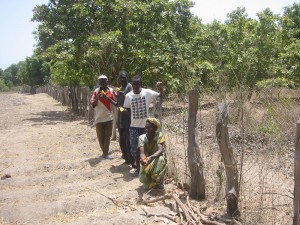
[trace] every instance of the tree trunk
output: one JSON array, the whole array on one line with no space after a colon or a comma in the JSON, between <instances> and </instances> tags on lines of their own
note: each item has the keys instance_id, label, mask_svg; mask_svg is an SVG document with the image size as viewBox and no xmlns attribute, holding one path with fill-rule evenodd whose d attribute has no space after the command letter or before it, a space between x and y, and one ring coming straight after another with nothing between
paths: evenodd
<instances>
[{"instance_id":1,"label":"tree trunk","mask_svg":"<svg viewBox=\"0 0 300 225\"><path fill-rule=\"evenodd\" d=\"M33 85L30 89L30 94L36 94L36 87L33 87Z\"/></svg>"},{"instance_id":2,"label":"tree trunk","mask_svg":"<svg viewBox=\"0 0 300 225\"><path fill-rule=\"evenodd\" d=\"M198 106L198 93L195 89L188 92L189 101L189 105L188 126L188 150L187 148L188 156L188 162L191 175L191 184L190 197L194 199L200 200L201 199L205 199L205 180L203 174L203 161L200 154L200 150L196 142L195 137L196 118L197 114Z\"/></svg>"},{"instance_id":3,"label":"tree trunk","mask_svg":"<svg viewBox=\"0 0 300 225\"><path fill-rule=\"evenodd\" d=\"M238 172L236 162L233 155L233 151L229 141L228 128L227 126L228 122L228 103L222 103L218 105L218 115L216 129L216 134L218 143L223 160L225 168L226 176L226 188L227 210L227 214L232 217L236 217L240 215L238 207L238 199L239 195L238 184Z\"/></svg>"},{"instance_id":4,"label":"tree trunk","mask_svg":"<svg viewBox=\"0 0 300 225\"><path fill-rule=\"evenodd\" d=\"M293 225L300 225L300 120L298 120L297 123L296 130L295 147L295 151L294 170L294 181L295 179L294 188L294 214Z\"/></svg>"}]
</instances>

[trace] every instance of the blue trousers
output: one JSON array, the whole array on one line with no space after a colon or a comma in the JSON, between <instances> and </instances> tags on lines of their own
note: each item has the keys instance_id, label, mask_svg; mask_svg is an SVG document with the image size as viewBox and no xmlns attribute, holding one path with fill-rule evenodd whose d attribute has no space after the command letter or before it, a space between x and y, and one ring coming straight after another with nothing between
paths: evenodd
<instances>
[{"instance_id":1,"label":"blue trousers","mask_svg":"<svg viewBox=\"0 0 300 225\"><path fill-rule=\"evenodd\" d=\"M135 165L139 171L140 165L140 161L139 163L140 158L140 154L137 148L138 144L138 139L140 135L145 134L145 128L134 127L130 127L129 132L130 136L131 154L133 156L135 163Z\"/></svg>"}]
</instances>

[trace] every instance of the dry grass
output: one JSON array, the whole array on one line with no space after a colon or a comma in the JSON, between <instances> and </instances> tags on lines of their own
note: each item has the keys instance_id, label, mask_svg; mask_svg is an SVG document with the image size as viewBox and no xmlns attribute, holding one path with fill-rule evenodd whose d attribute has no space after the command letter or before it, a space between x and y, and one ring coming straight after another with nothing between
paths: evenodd
<instances>
[{"instance_id":1,"label":"dry grass","mask_svg":"<svg viewBox=\"0 0 300 225\"><path fill-rule=\"evenodd\" d=\"M243 224L291 224L293 215L293 194L294 182L293 172L295 127L300 111L300 90L273 90L264 91L252 98L250 102L232 98L228 100L229 104L229 130L230 140L238 166L240 177L239 183L240 189L239 207L242 215L241 220ZM219 205L226 205L225 195L226 175L221 160L220 153L215 134L217 102L210 97L210 102L200 101L201 106L198 112L196 128L197 135L196 139L199 146L204 163L204 173L206 184L206 193L208 202ZM162 120L165 128L169 165L169 174L179 181L189 183L189 172L186 153L187 145L187 122L188 108L187 104L183 104L172 111L172 105L166 100L164 105L169 110L165 110ZM177 102L173 96L172 102Z\"/></svg>"}]
</instances>

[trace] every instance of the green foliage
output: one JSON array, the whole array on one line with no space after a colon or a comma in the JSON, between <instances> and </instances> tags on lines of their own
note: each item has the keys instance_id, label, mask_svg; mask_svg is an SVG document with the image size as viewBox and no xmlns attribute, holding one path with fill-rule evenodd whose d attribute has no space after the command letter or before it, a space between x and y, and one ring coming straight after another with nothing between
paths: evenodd
<instances>
[{"instance_id":1,"label":"green foliage","mask_svg":"<svg viewBox=\"0 0 300 225\"><path fill-rule=\"evenodd\" d=\"M39 86L44 85L48 79L47 77L50 75L49 72L49 65L44 61L40 58L36 56L31 56L33 57L27 57L25 61L21 63L20 64L20 68L17 74L17 75L19 79L23 85L28 85L33 88L35 88Z\"/></svg>"},{"instance_id":2,"label":"green foliage","mask_svg":"<svg viewBox=\"0 0 300 225\"><path fill-rule=\"evenodd\" d=\"M299 40L300 38L300 3L295 3L291 6L287 7L284 8L284 12L282 18L281 17L281 22L283 30L285 41L289 41L289 40L294 38Z\"/></svg>"},{"instance_id":3,"label":"green foliage","mask_svg":"<svg viewBox=\"0 0 300 225\"><path fill-rule=\"evenodd\" d=\"M263 125L258 128L261 133L268 135L274 135L279 133L280 131L280 130L277 124L276 117L276 113L274 109L273 108L269 108L267 111L267 120L264 125Z\"/></svg>"},{"instance_id":4,"label":"green foliage","mask_svg":"<svg viewBox=\"0 0 300 225\"><path fill-rule=\"evenodd\" d=\"M283 77L279 77L275 78L267 79L260 81L259 80L256 84L256 88L259 90L261 90L265 88L276 87L280 87L293 88L295 87L295 83L294 82Z\"/></svg>"},{"instance_id":5,"label":"green foliage","mask_svg":"<svg viewBox=\"0 0 300 225\"><path fill-rule=\"evenodd\" d=\"M0 91L6 91L10 90L15 86L19 85L20 84L20 80L17 77L17 73L19 69L19 65L15 64L13 64L7 68L3 71L4 70L0 69L0 78L1 82L0 87Z\"/></svg>"},{"instance_id":6,"label":"green foliage","mask_svg":"<svg viewBox=\"0 0 300 225\"><path fill-rule=\"evenodd\" d=\"M8 91L9 89L8 85L7 87L4 80L2 79L0 79L0 91Z\"/></svg>"},{"instance_id":7,"label":"green foliage","mask_svg":"<svg viewBox=\"0 0 300 225\"><path fill-rule=\"evenodd\" d=\"M255 53L256 59L255 71L254 73L255 75L252 84L252 87L257 81L267 79L275 75L271 73L272 71L272 67L281 49L280 42L280 30L278 24L279 20L279 16L272 13L269 8L262 12L257 14L259 19L259 23L256 30L256 49Z\"/></svg>"},{"instance_id":8,"label":"green foliage","mask_svg":"<svg viewBox=\"0 0 300 225\"><path fill-rule=\"evenodd\" d=\"M104 73L108 75L111 83L115 81L118 71L122 68L126 69L132 76L138 74L143 76L144 86L152 86L158 79L168 85L169 79L168 73L179 77L182 57L181 52L191 52L190 46L186 44L194 30L190 27L192 23L192 15L189 9L193 4L189 0L163 1L130 1L126 0L114 1L95 1L85 0L72 4L68 1L50 2L48 6L39 6L35 8L33 20L41 22L37 32L40 41L38 46L51 61L53 76L52 80L59 84L74 83L74 79L79 83L90 85L94 83L99 73ZM63 68L62 79L59 79L58 68Z\"/></svg>"},{"instance_id":9,"label":"green foliage","mask_svg":"<svg viewBox=\"0 0 300 225\"><path fill-rule=\"evenodd\" d=\"M257 85L269 85L267 81L271 79L282 78L299 85L299 28L299 3L285 8L283 17L274 14L268 9L258 13L258 20L249 18L245 8L239 8L228 14L228 18L225 23L215 21L204 26L199 19L191 14L190 9L193 5L192 1L186 0L151 0L143 1L129 0L107 1L102 0L62 1L54 1L50 0L48 5L37 6L34 10L33 20L40 23L36 34L39 41L36 53L46 61L50 62L51 76L48 81L58 85L84 85L93 86L99 73L105 73L109 78L111 84L117 85L117 75L120 69L128 70L130 77L141 74L145 87L153 87L158 80L163 82L169 91L185 93L190 89L196 87L202 91L233 90L240 87L247 87L251 90ZM286 83L281 80L276 83Z\"/></svg>"},{"instance_id":10,"label":"green foliage","mask_svg":"<svg viewBox=\"0 0 300 225\"><path fill-rule=\"evenodd\" d=\"M275 62L273 67L274 73L275 73L279 76L284 77L290 81L295 83L295 86L299 86L300 82L300 75L299 77L300 71L300 50L299 52L300 46L300 40L296 39L293 39L290 44L285 46L282 50Z\"/></svg>"},{"instance_id":11,"label":"green foliage","mask_svg":"<svg viewBox=\"0 0 300 225\"><path fill-rule=\"evenodd\" d=\"M224 169L222 164L219 164L217 170L216 169L216 174L220 183L223 183L224 179Z\"/></svg>"},{"instance_id":12,"label":"green foliage","mask_svg":"<svg viewBox=\"0 0 300 225\"><path fill-rule=\"evenodd\" d=\"M289 96L285 97L279 97L279 99L280 103L286 106L286 107L290 107L292 105L292 101L293 101L291 97L292 96Z\"/></svg>"}]
</instances>

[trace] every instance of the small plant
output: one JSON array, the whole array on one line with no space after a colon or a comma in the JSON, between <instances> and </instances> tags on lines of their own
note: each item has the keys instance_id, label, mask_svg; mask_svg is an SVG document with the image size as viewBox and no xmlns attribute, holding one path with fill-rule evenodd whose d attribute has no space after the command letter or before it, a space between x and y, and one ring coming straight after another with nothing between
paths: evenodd
<instances>
[{"instance_id":1,"label":"small plant","mask_svg":"<svg viewBox=\"0 0 300 225\"><path fill-rule=\"evenodd\" d=\"M291 96L286 96L288 97L279 97L279 99L280 103L281 103L287 106L290 106L292 102L292 100Z\"/></svg>"},{"instance_id":2,"label":"small plant","mask_svg":"<svg viewBox=\"0 0 300 225\"><path fill-rule=\"evenodd\" d=\"M268 108L267 111L267 118L266 125L261 126L259 127L259 131L264 134L271 135L276 134L280 132L280 130L277 124L276 119L276 114L274 109L272 108Z\"/></svg>"}]
</instances>

